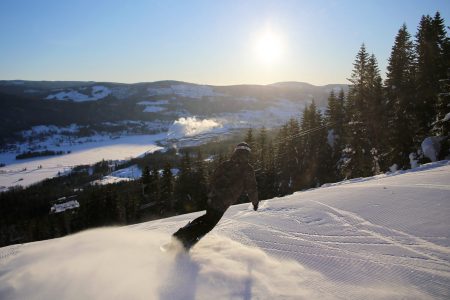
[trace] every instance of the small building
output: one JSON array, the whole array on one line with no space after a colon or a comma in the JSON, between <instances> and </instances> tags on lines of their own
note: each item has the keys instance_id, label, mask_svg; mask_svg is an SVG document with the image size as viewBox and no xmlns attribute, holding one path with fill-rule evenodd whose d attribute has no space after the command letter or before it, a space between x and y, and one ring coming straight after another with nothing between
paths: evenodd
<instances>
[{"instance_id":1,"label":"small building","mask_svg":"<svg viewBox=\"0 0 450 300\"><path fill-rule=\"evenodd\" d=\"M71 233L72 222L77 211L80 206L79 202L77 200L77 195L73 195L71 196L58 198L53 204L50 209L49 215L52 215L58 225L65 229L65 234Z\"/></svg>"}]
</instances>

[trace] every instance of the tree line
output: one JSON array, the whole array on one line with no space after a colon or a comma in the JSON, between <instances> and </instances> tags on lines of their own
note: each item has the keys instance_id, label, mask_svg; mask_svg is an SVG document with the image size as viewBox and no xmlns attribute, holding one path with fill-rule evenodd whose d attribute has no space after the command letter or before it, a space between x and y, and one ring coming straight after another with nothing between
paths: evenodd
<instances>
[{"instance_id":1,"label":"tree line","mask_svg":"<svg viewBox=\"0 0 450 300\"><path fill-rule=\"evenodd\" d=\"M318 109L314 101L305 107L301 118L289 120L277 133L274 138L268 140L267 131L264 127L256 134L252 128L247 131L246 141L253 148L252 161L256 170L260 198L265 199L288 194L300 190L339 180L374 175L390 170L398 170L410 168L416 163L429 161L421 149L421 142L428 137L433 137L440 149L437 159L447 158L449 151L450 97L450 43L443 20L438 11L434 17L427 15L422 17L413 42L405 24L398 31L388 62L386 80L382 80L376 57L368 52L364 44L360 47L353 64L353 70L349 80L351 84L346 95L343 90L330 92L326 111Z\"/></svg>"}]
</instances>

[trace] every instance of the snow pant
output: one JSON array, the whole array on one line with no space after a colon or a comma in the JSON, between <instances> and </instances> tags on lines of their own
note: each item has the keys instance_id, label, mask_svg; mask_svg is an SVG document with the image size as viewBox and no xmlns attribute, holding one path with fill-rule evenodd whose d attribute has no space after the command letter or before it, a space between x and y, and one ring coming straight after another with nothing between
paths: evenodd
<instances>
[{"instance_id":1,"label":"snow pant","mask_svg":"<svg viewBox=\"0 0 450 300\"><path fill-rule=\"evenodd\" d=\"M213 209L208 208L205 214L193 220L173 234L173 237L177 238L183 245L186 250L188 250L194 245L205 235L214 228L221 218L223 216L224 212L217 211Z\"/></svg>"}]
</instances>

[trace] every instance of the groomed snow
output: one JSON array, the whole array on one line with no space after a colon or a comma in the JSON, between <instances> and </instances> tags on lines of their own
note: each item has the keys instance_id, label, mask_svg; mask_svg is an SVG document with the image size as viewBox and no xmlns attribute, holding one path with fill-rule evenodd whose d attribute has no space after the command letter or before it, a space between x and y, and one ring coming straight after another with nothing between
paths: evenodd
<instances>
[{"instance_id":1,"label":"groomed snow","mask_svg":"<svg viewBox=\"0 0 450 300\"><path fill-rule=\"evenodd\" d=\"M198 243L189 254L162 253L158 247L170 240L170 233L202 213L196 213L124 227L95 229L58 239L0 248L0 299L296 299L450 299L450 162L444 161L425 165L412 171L372 177L297 193L286 197L263 201L258 212L254 212L248 204L237 205L230 208L213 231Z\"/></svg>"}]
</instances>

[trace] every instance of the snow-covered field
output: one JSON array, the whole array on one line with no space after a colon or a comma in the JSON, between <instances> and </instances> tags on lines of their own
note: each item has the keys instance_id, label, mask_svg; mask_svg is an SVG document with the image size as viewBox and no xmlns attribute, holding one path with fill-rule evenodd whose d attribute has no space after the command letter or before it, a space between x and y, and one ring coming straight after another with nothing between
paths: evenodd
<instances>
[{"instance_id":1,"label":"snow-covered field","mask_svg":"<svg viewBox=\"0 0 450 300\"><path fill-rule=\"evenodd\" d=\"M142 170L136 165L132 165L132 166L115 171L108 175L98 180L93 181L92 184L97 185L101 185L112 184L124 181L136 180L142 176Z\"/></svg>"},{"instance_id":2,"label":"snow-covered field","mask_svg":"<svg viewBox=\"0 0 450 300\"><path fill-rule=\"evenodd\" d=\"M170 102L167 100L159 100L155 101L142 101L135 104L145 106L143 112L159 112L166 111L167 109L165 106Z\"/></svg>"},{"instance_id":3,"label":"snow-covered field","mask_svg":"<svg viewBox=\"0 0 450 300\"><path fill-rule=\"evenodd\" d=\"M111 94L111 90L104 86L92 86L90 95L87 95L78 91L71 89L67 91L60 91L55 94L48 95L45 99L50 100L56 99L57 100L71 100L76 102L93 101L102 99L106 97Z\"/></svg>"},{"instance_id":4,"label":"snow-covered field","mask_svg":"<svg viewBox=\"0 0 450 300\"><path fill-rule=\"evenodd\" d=\"M152 152L163 148L156 145L157 141L165 139L166 133L154 135L146 135L126 136L115 139L108 139L92 142L87 142L82 144L66 145L56 148L54 150L71 151L70 154L59 155L55 156L39 157L15 161L15 152L0 153L0 161L8 164L4 167L0 168L0 191L9 187L17 185L26 186L57 175L59 171L61 173L71 170L75 165L82 165L93 164L102 160L123 160L138 156L148 152Z\"/></svg>"},{"instance_id":5,"label":"snow-covered field","mask_svg":"<svg viewBox=\"0 0 450 300\"><path fill-rule=\"evenodd\" d=\"M195 99L200 99L203 97L228 96L225 94L219 93L214 90L213 87L204 85L179 84L174 84L169 87L156 87L158 88L151 87L147 89L149 96L174 95Z\"/></svg>"},{"instance_id":6,"label":"snow-covered field","mask_svg":"<svg viewBox=\"0 0 450 300\"><path fill-rule=\"evenodd\" d=\"M261 202L259 212L254 212L248 204L234 206L229 209L215 229L195 246L189 254L162 253L158 247L170 239L170 233L202 213L190 214L126 227L96 229L58 239L0 248L0 299L450 299L450 162L444 161L426 165L408 172L401 172L345 182Z\"/></svg>"}]
</instances>

